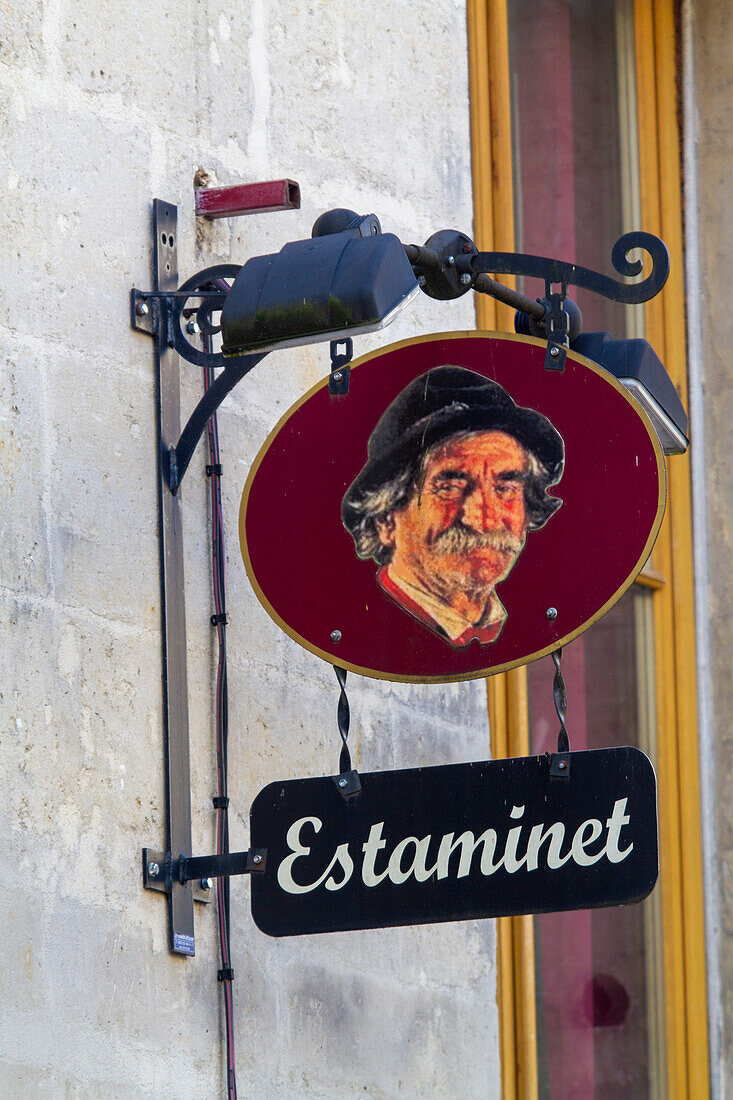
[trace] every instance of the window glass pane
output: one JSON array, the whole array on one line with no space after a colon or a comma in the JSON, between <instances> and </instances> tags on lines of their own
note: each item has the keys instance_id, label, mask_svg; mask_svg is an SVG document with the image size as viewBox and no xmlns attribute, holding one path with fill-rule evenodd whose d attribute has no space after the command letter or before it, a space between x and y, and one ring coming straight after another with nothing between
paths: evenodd
<instances>
[{"instance_id":1,"label":"window glass pane","mask_svg":"<svg viewBox=\"0 0 733 1100\"><path fill-rule=\"evenodd\" d=\"M640 211L632 0L509 0L510 65L512 86L513 160L516 203L515 233L517 250L568 260L608 274L614 274L610 258L612 246L623 232L642 228ZM643 335L642 307L627 307L572 287L570 292L582 309L585 331L607 330L617 337ZM525 292L534 297L545 293L542 282L526 279Z\"/></svg>"},{"instance_id":2,"label":"window glass pane","mask_svg":"<svg viewBox=\"0 0 733 1100\"><path fill-rule=\"evenodd\" d=\"M525 252L554 256L612 275L611 248L622 233L641 228L635 71L633 0L508 0L511 81L516 248ZM637 906L541 916L535 922L540 1095L555 1098L666 1097L661 950L660 895L659 889ZM652 591L634 586L609 614L564 650L562 664L568 692L568 727L572 749L637 745L655 760L655 737ZM552 695L553 664L548 658L529 666L531 752L555 751L558 727ZM574 288L570 292L583 310L585 332L609 330L616 337L643 336L642 307L626 307ZM545 285L527 279L524 293L541 297Z\"/></svg>"},{"instance_id":3,"label":"window glass pane","mask_svg":"<svg viewBox=\"0 0 733 1100\"><path fill-rule=\"evenodd\" d=\"M664 1097L663 1012L659 890L643 903L626 907L543 915L535 919L540 1096L560 1099L572 1096L591 1098ZM568 694L567 724L572 750L636 744L655 760L655 729L651 592L633 587L612 611L563 651L562 666ZM529 666L531 752L556 751L558 726L552 695L553 665L549 658Z\"/></svg>"}]
</instances>

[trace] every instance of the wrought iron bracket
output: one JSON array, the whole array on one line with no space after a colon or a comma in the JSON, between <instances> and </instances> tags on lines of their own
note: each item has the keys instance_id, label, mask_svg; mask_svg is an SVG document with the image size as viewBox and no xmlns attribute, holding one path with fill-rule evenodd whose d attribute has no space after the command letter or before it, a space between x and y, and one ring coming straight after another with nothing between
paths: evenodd
<instances>
[{"instance_id":1,"label":"wrought iron bracket","mask_svg":"<svg viewBox=\"0 0 733 1100\"><path fill-rule=\"evenodd\" d=\"M206 269L178 286L177 255L177 206L155 199L153 205L152 234L154 289L145 292L133 287L130 300L132 327L153 338L156 353L158 434L157 467L159 497L163 651L163 690L166 766L167 844L165 852L143 849L143 880L145 887L168 894L172 952L195 955L194 901L210 901L209 879L264 870L267 855L262 851L201 857L190 857L192 830L182 507L177 491L208 420L235 384L264 357L260 354L227 360L196 348L187 337L217 333L214 315L220 309L239 266L219 265ZM224 367L181 429L180 404L180 358L202 366Z\"/></svg>"},{"instance_id":2,"label":"wrought iron bracket","mask_svg":"<svg viewBox=\"0 0 733 1100\"><path fill-rule=\"evenodd\" d=\"M209 418L236 383L263 358L262 354L224 360L221 355L211 355L193 346L188 336L210 336L219 331L213 316L220 309L239 266L219 265L206 269L178 286L177 255L177 206L155 199L153 205L152 236L154 281L152 291L132 290L130 301L132 328L153 338L156 353L158 434L157 467L159 498L163 649L163 690L166 767L167 836L165 852L143 849L143 886L168 895L172 952L185 955L195 955L194 901L209 901L211 878L262 871L266 863L266 852L258 851L192 858L189 730L182 509L177 490ZM202 366L224 367L181 429L180 404L180 358Z\"/></svg>"},{"instance_id":3,"label":"wrought iron bracket","mask_svg":"<svg viewBox=\"0 0 733 1100\"><path fill-rule=\"evenodd\" d=\"M213 314L221 310L228 291L227 279L233 279L241 268L237 265L221 264L202 270L172 292L142 291L134 287L131 292L131 322L133 328L155 338L159 353L166 349L201 367L219 367L224 368L195 407L175 445L169 446L164 460L163 471L169 491L176 495L209 419L234 387L267 353L225 359L220 352L205 352L193 345L187 335L215 335L220 327L213 322Z\"/></svg>"},{"instance_id":4,"label":"wrought iron bracket","mask_svg":"<svg viewBox=\"0 0 733 1100\"><path fill-rule=\"evenodd\" d=\"M441 230L431 236L423 247L406 245L405 250L425 294L437 300L452 300L472 290L487 294L527 315L537 330L547 337L546 369L563 370L569 338L569 320L564 306L568 286L578 286L615 301L631 304L648 301L663 288L669 273L669 253L659 237L642 231L624 234L614 245L611 258L616 272L629 278L641 274L642 260L630 261L627 254L638 248L648 253L653 265L645 279L633 284L623 283L587 268L556 259L520 253L479 252L471 239L459 231ZM155 338L160 352L167 348L197 366L222 367L221 373L195 408L176 443L170 446L163 465L167 486L176 495L209 418L239 381L264 358L267 352L232 358L197 348L188 337L220 332L213 318L224 304L230 283L242 268L233 264L218 264L200 271L175 289L169 285L151 291L131 290L131 327ZM494 280L488 272L536 277L545 280L545 299L532 299ZM350 352L341 357L332 345L332 369L328 391L333 394L348 393ZM173 238L162 229L156 246Z\"/></svg>"},{"instance_id":5,"label":"wrought iron bracket","mask_svg":"<svg viewBox=\"0 0 733 1100\"><path fill-rule=\"evenodd\" d=\"M645 279L633 284L624 283L587 268L560 260L532 255L496 252L478 253L466 258L465 269L473 276L487 271L496 274L512 274L541 278L548 284L572 285L583 288L608 299L626 304L638 304L648 301L661 291L667 281L670 265L668 249L660 238L641 230L623 234L613 246L611 257L613 268L624 277L637 277L643 270L643 260L629 261L629 253L634 250L646 251L653 263ZM465 265L459 257L457 264L460 271Z\"/></svg>"},{"instance_id":6,"label":"wrought iron bracket","mask_svg":"<svg viewBox=\"0 0 733 1100\"><path fill-rule=\"evenodd\" d=\"M407 256L420 280L421 289L429 296L441 300L457 298L472 288L489 294L540 320L545 316L546 306L484 276L489 273L518 275L543 279L548 287L559 284L566 289L570 285L580 287L606 298L627 304L636 304L648 301L661 291L669 275L669 254L663 240L649 233L638 231L623 234L612 248L611 261L614 268L621 276L636 277L643 271L643 261L628 259L630 251L643 250L651 258L651 268L646 277L637 283L624 283L595 271L569 262L528 254L500 252L479 252L471 239L459 231L442 230L430 237L424 246L405 245Z\"/></svg>"},{"instance_id":7,"label":"wrought iron bracket","mask_svg":"<svg viewBox=\"0 0 733 1100\"><path fill-rule=\"evenodd\" d=\"M570 334L570 320L565 304L569 285L580 287L612 300L632 304L648 301L664 287L669 273L669 255L666 246L657 236L641 231L628 233L619 238L612 250L611 260L616 272L627 277L635 277L643 271L642 260L631 261L628 257L632 250L644 250L651 259L651 267L645 279L633 284L623 283L590 269L552 258L519 253L479 252L472 240L463 233L452 230L441 230L430 237L424 246L406 245L405 249L423 292L434 299L443 300L457 298L473 288L513 307L527 318L527 326L520 320L517 331L531 331L546 338L545 369L559 371L564 369ZM489 273L539 277L545 281L545 298L534 300L496 281Z\"/></svg>"}]
</instances>

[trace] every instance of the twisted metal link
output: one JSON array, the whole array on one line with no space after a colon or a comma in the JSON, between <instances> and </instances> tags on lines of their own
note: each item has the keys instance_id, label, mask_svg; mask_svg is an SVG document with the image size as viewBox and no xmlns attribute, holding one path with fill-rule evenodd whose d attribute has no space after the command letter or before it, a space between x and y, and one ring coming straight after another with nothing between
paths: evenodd
<instances>
[{"instance_id":1,"label":"twisted metal link","mask_svg":"<svg viewBox=\"0 0 733 1100\"><path fill-rule=\"evenodd\" d=\"M567 708L567 696L564 679L561 670L561 664L562 646L550 654L555 667L553 685L553 693L555 709L560 723L560 728L558 734L558 753L566 753L570 751L568 734L565 724L565 719Z\"/></svg>"},{"instance_id":2,"label":"twisted metal link","mask_svg":"<svg viewBox=\"0 0 733 1100\"><path fill-rule=\"evenodd\" d=\"M345 686L348 671L338 666L333 666L340 688L340 692L337 709L337 718L339 733L343 743L339 760L339 770L342 775L352 770L350 753L348 748L347 741L350 725L350 708Z\"/></svg>"}]
</instances>

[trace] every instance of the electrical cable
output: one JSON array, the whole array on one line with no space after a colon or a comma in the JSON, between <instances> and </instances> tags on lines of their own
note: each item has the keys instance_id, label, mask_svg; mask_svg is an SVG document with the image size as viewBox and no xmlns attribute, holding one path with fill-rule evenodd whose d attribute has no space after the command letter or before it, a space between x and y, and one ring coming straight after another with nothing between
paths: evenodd
<instances>
[{"instance_id":1,"label":"electrical cable","mask_svg":"<svg viewBox=\"0 0 733 1100\"><path fill-rule=\"evenodd\" d=\"M207 469L210 485L210 501L212 536L212 571L214 604L215 614L210 618L217 631L218 659L215 711L218 793L215 803L217 815L217 855L229 853L228 795L227 790L228 768L228 686L227 682L225 545L221 496L221 472L217 417L214 411L207 424L207 435L209 462ZM217 915L220 946L221 968L218 975L223 990L227 1065L226 1094L227 1100L236 1100L237 1096L232 983L233 975L230 939L230 880L226 875L217 879ZM204 367L204 387L205 393L214 382L214 367ZM208 335L203 335L204 351L212 351L212 338Z\"/></svg>"}]
</instances>

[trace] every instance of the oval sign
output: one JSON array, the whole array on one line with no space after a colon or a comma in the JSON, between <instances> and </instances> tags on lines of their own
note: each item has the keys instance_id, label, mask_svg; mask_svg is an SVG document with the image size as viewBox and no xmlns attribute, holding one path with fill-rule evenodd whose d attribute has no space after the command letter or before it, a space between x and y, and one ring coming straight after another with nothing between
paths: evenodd
<instances>
[{"instance_id":1,"label":"oval sign","mask_svg":"<svg viewBox=\"0 0 733 1100\"><path fill-rule=\"evenodd\" d=\"M615 604L649 557L664 513L666 484L663 450L645 413L615 378L589 360L569 352L562 372L544 369L545 343L533 338L481 332L453 332L403 341L352 363L348 395L331 395L325 378L284 415L259 452L245 486L240 513L240 544L248 576L262 605L288 635L326 661L371 677L414 682L457 681L503 671L539 658L575 638Z\"/></svg>"}]
</instances>

